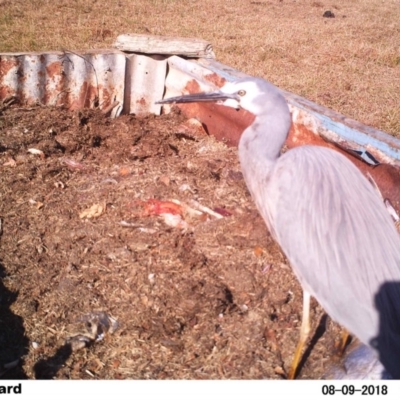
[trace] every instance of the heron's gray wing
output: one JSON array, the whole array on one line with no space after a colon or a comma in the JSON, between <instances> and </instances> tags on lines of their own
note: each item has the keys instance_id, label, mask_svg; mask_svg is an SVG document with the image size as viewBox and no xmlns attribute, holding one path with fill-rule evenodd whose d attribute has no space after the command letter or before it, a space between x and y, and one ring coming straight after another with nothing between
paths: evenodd
<instances>
[{"instance_id":1,"label":"heron's gray wing","mask_svg":"<svg viewBox=\"0 0 400 400\"><path fill-rule=\"evenodd\" d=\"M379 317L375 302L375 296L385 283L400 281L400 238L388 213L371 184L363 177L355 166L339 153L319 147L304 146L288 152L279 159L268 183L265 187L266 192L264 196L270 201L270 215L265 217L270 220L275 236L289 260L295 273L305 289L314 295L330 316L366 343L379 334ZM393 305L391 313L400 320L400 289L391 292Z\"/></svg>"}]
</instances>

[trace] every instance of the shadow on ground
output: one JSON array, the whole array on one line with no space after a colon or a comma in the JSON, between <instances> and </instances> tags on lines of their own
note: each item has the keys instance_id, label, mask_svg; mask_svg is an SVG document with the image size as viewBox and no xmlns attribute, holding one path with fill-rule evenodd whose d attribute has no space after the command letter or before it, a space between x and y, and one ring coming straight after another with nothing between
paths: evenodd
<instances>
[{"instance_id":1,"label":"shadow on ground","mask_svg":"<svg viewBox=\"0 0 400 400\"><path fill-rule=\"evenodd\" d=\"M22 318L11 311L10 307L18 297L18 293L9 291L3 284L3 280L6 276L4 267L0 259L0 379L28 379L23 369L23 356L28 353L28 339L25 335L25 331Z\"/></svg>"},{"instance_id":2,"label":"shadow on ground","mask_svg":"<svg viewBox=\"0 0 400 400\"><path fill-rule=\"evenodd\" d=\"M35 379L51 379L57 375L57 373L62 367L72 353L71 345L65 344L57 349L56 353L52 356L38 361L34 367Z\"/></svg>"}]
</instances>

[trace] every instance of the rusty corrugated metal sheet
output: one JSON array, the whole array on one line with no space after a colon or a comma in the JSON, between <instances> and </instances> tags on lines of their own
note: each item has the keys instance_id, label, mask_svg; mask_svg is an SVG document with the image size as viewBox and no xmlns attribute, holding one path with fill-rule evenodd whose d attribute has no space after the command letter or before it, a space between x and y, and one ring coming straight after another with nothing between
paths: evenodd
<instances>
[{"instance_id":1,"label":"rusty corrugated metal sheet","mask_svg":"<svg viewBox=\"0 0 400 400\"><path fill-rule=\"evenodd\" d=\"M113 102L118 101L122 106L123 100L126 58L122 53L105 50L80 53L67 51L61 52L31 53L10 53L0 54L0 98L4 99L9 96L16 96L21 102L29 104L38 103L55 106L64 106L70 109L78 109L86 107L98 107L104 109L110 106Z\"/></svg>"},{"instance_id":2,"label":"rusty corrugated metal sheet","mask_svg":"<svg viewBox=\"0 0 400 400\"><path fill-rule=\"evenodd\" d=\"M122 110L129 113L140 114L149 113L160 114L161 107L153 103L162 97L167 65L166 59L136 54L128 56L117 50L98 50L78 53L74 51L34 53L8 53L0 54L0 100L15 95L21 103L32 104L37 103L54 106L62 106L72 109L91 108L98 107L103 110L107 109L114 104L113 116L119 115Z\"/></svg>"},{"instance_id":3,"label":"rusty corrugated metal sheet","mask_svg":"<svg viewBox=\"0 0 400 400\"><path fill-rule=\"evenodd\" d=\"M163 96L167 64L166 58L136 54L127 55L117 50L94 50L80 53L73 51L34 53L6 53L0 54L0 100L14 95L22 102L28 104L38 103L55 106L63 106L73 110L86 107L91 108L98 107L102 110L108 109L112 104L116 104L112 112L112 116L117 116L122 112L134 114L144 114L149 113L160 114L161 106L153 104Z\"/></svg>"}]
</instances>

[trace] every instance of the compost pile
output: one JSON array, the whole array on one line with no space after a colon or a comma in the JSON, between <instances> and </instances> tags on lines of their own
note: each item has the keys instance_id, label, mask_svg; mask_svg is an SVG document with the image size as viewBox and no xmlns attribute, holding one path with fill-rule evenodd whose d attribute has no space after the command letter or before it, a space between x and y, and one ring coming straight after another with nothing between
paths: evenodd
<instances>
[{"instance_id":1,"label":"compost pile","mask_svg":"<svg viewBox=\"0 0 400 400\"><path fill-rule=\"evenodd\" d=\"M301 317L302 291L285 258L269 234L248 193L241 173L236 150L207 135L201 125L175 111L168 115L139 117L127 116L112 119L95 110L71 111L55 108L12 105L0 111L0 374L1 378L74 379L283 379L289 368L298 339ZM333 354L339 328L325 317L317 303L313 301L311 314L315 334L299 378L320 378Z\"/></svg>"}]
</instances>

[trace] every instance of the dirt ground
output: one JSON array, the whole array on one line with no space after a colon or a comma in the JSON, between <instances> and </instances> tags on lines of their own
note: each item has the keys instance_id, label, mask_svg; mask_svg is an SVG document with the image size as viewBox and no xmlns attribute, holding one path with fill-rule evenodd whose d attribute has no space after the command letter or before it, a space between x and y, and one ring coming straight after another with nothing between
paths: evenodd
<instances>
[{"instance_id":1,"label":"dirt ground","mask_svg":"<svg viewBox=\"0 0 400 400\"><path fill-rule=\"evenodd\" d=\"M216 141L177 112L160 116L108 118L98 111L71 112L63 109L13 105L0 112L0 375L3 379L23 378L86 379L285 379L298 338L301 317L302 291L285 258L271 238L252 202L240 172L236 150ZM319 379L332 359L339 331L314 300L312 307L314 337L303 361L300 378Z\"/></svg>"}]
</instances>

